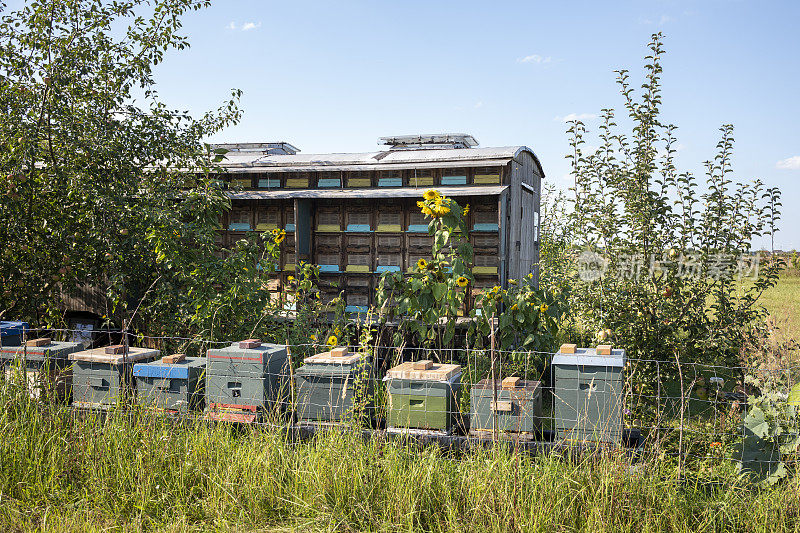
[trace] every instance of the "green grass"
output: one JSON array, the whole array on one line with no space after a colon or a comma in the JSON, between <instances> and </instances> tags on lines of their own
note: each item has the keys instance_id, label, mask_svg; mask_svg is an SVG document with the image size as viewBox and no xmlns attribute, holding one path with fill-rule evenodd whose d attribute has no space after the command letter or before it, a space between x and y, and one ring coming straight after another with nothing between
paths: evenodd
<instances>
[{"instance_id":1,"label":"green grass","mask_svg":"<svg viewBox=\"0 0 800 533\"><path fill-rule=\"evenodd\" d=\"M766 308L786 338L800 339L800 277L790 276L782 276L776 286L763 293L761 302Z\"/></svg>"},{"instance_id":2,"label":"green grass","mask_svg":"<svg viewBox=\"0 0 800 533\"><path fill-rule=\"evenodd\" d=\"M690 482L678 483L673 461L656 457L634 466L621 454L579 461L550 456L535 457L494 449L451 457L434 448L419 449L397 443L363 439L336 432L302 443L292 443L280 432L197 423L176 425L144 415L132 416L119 413L103 421L92 416L77 417L66 408L42 408L13 393L0 393L0 530L182 530L444 531L800 531L800 484L794 481L772 489L758 489L737 478L729 462L693 473Z\"/></svg>"}]
</instances>

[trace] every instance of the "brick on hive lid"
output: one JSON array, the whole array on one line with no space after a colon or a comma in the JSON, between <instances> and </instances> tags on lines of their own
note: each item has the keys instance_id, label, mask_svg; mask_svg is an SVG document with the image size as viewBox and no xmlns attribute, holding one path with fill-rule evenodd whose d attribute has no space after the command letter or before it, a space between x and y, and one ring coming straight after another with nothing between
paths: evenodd
<instances>
[{"instance_id":1,"label":"brick on hive lid","mask_svg":"<svg viewBox=\"0 0 800 533\"><path fill-rule=\"evenodd\" d=\"M115 355L120 354L124 354L125 352L125 346L120 344L118 345L111 345L106 347L105 349L105 353L107 354L111 354Z\"/></svg>"},{"instance_id":2,"label":"brick on hive lid","mask_svg":"<svg viewBox=\"0 0 800 533\"><path fill-rule=\"evenodd\" d=\"M26 346L31 347L38 347L47 346L51 344L52 342L51 338L42 337L44 338L31 339L26 342Z\"/></svg>"},{"instance_id":3,"label":"brick on hive lid","mask_svg":"<svg viewBox=\"0 0 800 533\"><path fill-rule=\"evenodd\" d=\"M433 366L433 362L430 360L421 360L413 362L412 367L413 370L430 370Z\"/></svg>"},{"instance_id":4,"label":"brick on hive lid","mask_svg":"<svg viewBox=\"0 0 800 533\"><path fill-rule=\"evenodd\" d=\"M255 349L261 346L261 339L247 339L239 342L239 349Z\"/></svg>"},{"instance_id":5,"label":"brick on hive lid","mask_svg":"<svg viewBox=\"0 0 800 533\"><path fill-rule=\"evenodd\" d=\"M348 355L348 348L346 347L335 347L330 350L330 355L333 357L343 357L347 355Z\"/></svg>"},{"instance_id":6,"label":"brick on hive lid","mask_svg":"<svg viewBox=\"0 0 800 533\"><path fill-rule=\"evenodd\" d=\"M558 351L562 354L575 354L576 352L577 345L575 344L562 344L560 350Z\"/></svg>"},{"instance_id":7,"label":"brick on hive lid","mask_svg":"<svg viewBox=\"0 0 800 533\"><path fill-rule=\"evenodd\" d=\"M515 376L510 376L512 377L507 377L503 379L501 385L503 389L514 389L519 386L520 378Z\"/></svg>"},{"instance_id":8,"label":"brick on hive lid","mask_svg":"<svg viewBox=\"0 0 800 533\"><path fill-rule=\"evenodd\" d=\"M162 362L166 364L175 364L185 360L186 356L185 353L177 353L175 354L169 355L162 358Z\"/></svg>"},{"instance_id":9,"label":"brick on hive lid","mask_svg":"<svg viewBox=\"0 0 800 533\"><path fill-rule=\"evenodd\" d=\"M612 345L611 345L605 344L607 345L598 345L596 348L596 354L599 355L611 355Z\"/></svg>"}]
</instances>

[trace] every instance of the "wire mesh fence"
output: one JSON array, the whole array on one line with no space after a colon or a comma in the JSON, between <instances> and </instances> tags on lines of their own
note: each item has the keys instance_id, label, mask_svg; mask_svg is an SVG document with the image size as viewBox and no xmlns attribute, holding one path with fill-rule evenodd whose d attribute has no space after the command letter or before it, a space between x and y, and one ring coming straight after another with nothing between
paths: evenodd
<instances>
[{"instance_id":1,"label":"wire mesh fence","mask_svg":"<svg viewBox=\"0 0 800 533\"><path fill-rule=\"evenodd\" d=\"M28 330L18 346L0 346L3 385L21 387L34 399L92 410L132 408L174 416L282 427L338 426L391 434L445 437L451 442L506 441L634 449L673 459L680 465L713 468L748 462L761 471L797 459L784 453L773 443L756 442L760 453L749 453L747 445L754 436L743 421L753 404L747 400L762 394L766 383L783 399L798 382L798 368L729 367L707 364L630 358L620 349L603 356L590 348L571 353L455 348L428 348L373 345L338 347L311 344L275 345L254 340L230 341L134 335L123 331L101 331L88 340L82 330ZM796 410L784 412L786 419L774 416L767 422L797 432Z\"/></svg>"}]
</instances>

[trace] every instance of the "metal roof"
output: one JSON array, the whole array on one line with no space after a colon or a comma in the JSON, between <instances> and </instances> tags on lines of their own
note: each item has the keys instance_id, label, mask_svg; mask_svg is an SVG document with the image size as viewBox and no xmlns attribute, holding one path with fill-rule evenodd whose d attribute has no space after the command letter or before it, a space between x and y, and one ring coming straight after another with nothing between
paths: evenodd
<instances>
[{"instance_id":1,"label":"metal roof","mask_svg":"<svg viewBox=\"0 0 800 533\"><path fill-rule=\"evenodd\" d=\"M406 198L418 198L424 191L432 187L402 187L403 188L375 188L353 189L307 189L289 190L285 189L248 191L230 191L226 193L229 198L237 200L285 199L306 198L342 199ZM497 185L495 186L449 186L433 187L445 196L455 197L476 196L498 196L507 189L509 185Z\"/></svg>"},{"instance_id":2,"label":"metal roof","mask_svg":"<svg viewBox=\"0 0 800 533\"><path fill-rule=\"evenodd\" d=\"M261 153L260 155L295 154L301 150L286 141L278 141L276 142L250 143L219 143L211 145L212 149L217 149L222 148L234 152L250 152L252 156Z\"/></svg>"},{"instance_id":3,"label":"metal roof","mask_svg":"<svg viewBox=\"0 0 800 533\"><path fill-rule=\"evenodd\" d=\"M461 133L454 133L450 134L429 134L407 135L383 137L379 138L380 143L391 146L396 149L446 149L473 148L478 146L478 142L472 135Z\"/></svg>"},{"instance_id":4,"label":"metal roof","mask_svg":"<svg viewBox=\"0 0 800 533\"><path fill-rule=\"evenodd\" d=\"M508 163L516 158L521 152L528 151L539 164L538 159L531 149L524 146L504 147L470 148L442 150L434 149L413 149L391 150L362 153L267 155L256 152L234 151L225 154L225 160L220 164L229 172L283 172L380 170L453 167L500 166Z\"/></svg>"}]
</instances>

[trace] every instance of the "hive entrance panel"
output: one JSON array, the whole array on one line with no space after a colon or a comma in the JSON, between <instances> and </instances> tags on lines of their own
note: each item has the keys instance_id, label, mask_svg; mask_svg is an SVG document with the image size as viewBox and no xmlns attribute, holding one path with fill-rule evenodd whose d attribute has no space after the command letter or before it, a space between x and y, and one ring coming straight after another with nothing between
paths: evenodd
<instances>
[{"instance_id":1,"label":"hive entrance panel","mask_svg":"<svg viewBox=\"0 0 800 533\"><path fill-rule=\"evenodd\" d=\"M232 231L250 231L252 228L252 213L250 207L235 207L231 209L228 218L229 220L228 229Z\"/></svg>"},{"instance_id":2,"label":"hive entrance panel","mask_svg":"<svg viewBox=\"0 0 800 533\"><path fill-rule=\"evenodd\" d=\"M403 215L401 211L397 210L387 210L379 209L377 217L377 231L385 233L398 233L403 231L402 223Z\"/></svg>"},{"instance_id":3,"label":"hive entrance panel","mask_svg":"<svg viewBox=\"0 0 800 533\"><path fill-rule=\"evenodd\" d=\"M478 275L497 275L499 271L499 257L495 254L488 254L486 255L475 255L473 259L473 274Z\"/></svg>"},{"instance_id":4,"label":"hive entrance panel","mask_svg":"<svg viewBox=\"0 0 800 533\"><path fill-rule=\"evenodd\" d=\"M341 272L341 255L338 253L320 253L317 253L316 263L319 267L321 273L336 273Z\"/></svg>"},{"instance_id":5,"label":"hive entrance panel","mask_svg":"<svg viewBox=\"0 0 800 533\"><path fill-rule=\"evenodd\" d=\"M287 233L295 231L295 219L294 206L290 205L284 209L284 216L285 224L284 228Z\"/></svg>"},{"instance_id":6,"label":"hive entrance panel","mask_svg":"<svg viewBox=\"0 0 800 533\"><path fill-rule=\"evenodd\" d=\"M278 207L274 206L259 206L256 211L256 231L270 231L275 229L279 229L280 225L281 225L280 218L281 213Z\"/></svg>"},{"instance_id":7,"label":"hive entrance panel","mask_svg":"<svg viewBox=\"0 0 800 533\"><path fill-rule=\"evenodd\" d=\"M467 185L467 176L468 172L466 168L449 168L442 171L442 176L439 183L443 186L450 185Z\"/></svg>"},{"instance_id":8,"label":"hive entrance panel","mask_svg":"<svg viewBox=\"0 0 800 533\"><path fill-rule=\"evenodd\" d=\"M393 272L400 272L402 269L402 253L396 253L378 252L376 263L376 273Z\"/></svg>"},{"instance_id":9,"label":"hive entrance panel","mask_svg":"<svg viewBox=\"0 0 800 533\"><path fill-rule=\"evenodd\" d=\"M478 185L497 185L501 184L501 179L502 173L500 167L479 167L474 170L474 173L472 183Z\"/></svg>"},{"instance_id":10,"label":"hive entrance panel","mask_svg":"<svg viewBox=\"0 0 800 533\"><path fill-rule=\"evenodd\" d=\"M257 182L257 187L260 189L277 189L282 187L281 178L280 174L270 173L258 175Z\"/></svg>"},{"instance_id":11,"label":"hive entrance panel","mask_svg":"<svg viewBox=\"0 0 800 533\"><path fill-rule=\"evenodd\" d=\"M341 216L339 208L325 207L327 208L319 208L316 215L317 221L316 230L322 232L340 232L342 228L341 225Z\"/></svg>"},{"instance_id":12,"label":"hive entrance panel","mask_svg":"<svg viewBox=\"0 0 800 533\"><path fill-rule=\"evenodd\" d=\"M402 234L397 234L395 235L379 235L377 238L377 247L379 252L400 252L402 247L403 239Z\"/></svg>"},{"instance_id":13,"label":"hive entrance panel","mask_svg":"<svg viewBox=\"0 0 800 533\"><path fill-rule=\"evenodd\" d=\"M476 254L495 254L499 253L499 235L496 233L486 233L484 234L475 234L471 236L471 241Z\"/></svg>"},{"instance_id":14,"label":"hive entrance panel","mask_svg":"<svg viewBox=\"0 0 800 533\"><path fill-rule=\"evenodd\" d=\"M353 171L347 173L346 184L347 188L363 188L372 186L372 171Z\"/></svg>"},{"instance_id":15,"label":"hive entrance panel","mask_svg":"<svg viewBox=\"0 0 800 533\"><path fill-rule=\"evenodd\" d=\"M497 208L489 206L481 206L475 208L472 215L473 223L472 231L485 231L483 232L499 231L499 218Z\"/></svg>"},{"instance_id":16,"label":"hive entrance panel","mask_svg":"<svg viewBox=\"0 0 800 533\"><path fill-rule=\"evenodd\" d=\"M346 272L350 272L367 273L371 272L371 255L368 253L347 253Z\"/></svg>"},{"instance_id":17,"label":"hive entrance panel","mask_svg":"<svg viewBox=\"0 0 800 533\"><path fill-rule=\"evenodd\" d=\"M429 220L417 209L410 211L408 218L408 224L407 231L411 233L428 233L428 228Z\"/></svg>"},{"instance_id":18,"label":"hive entrance panel","mask_svg":"<svg viewBox=\"0 0 800 533\"><path fill-rule=\"evenodd\" d=\"M409 185L413 187L431 187L435 185L435 174L433 169L417 169L412 171L409 177Z\"/></svg>"},{"instance_id":19,"label":"hive entrance panel","mask_svg":"<svg viewBox=\"0 0 800 533\"><path fill-rule=\"evenodd\" d=\"M349 210L346 214L346 230L349 232L369 232L372 230L371 223L371 214L368 210L361 208Z\"/></svg>"},{"instance_id":20,"label":"hive entrance panel","mask_svg":"<svg viewBox=\"0 0 800 533\"><path fill-rule=\"evenodd\" d=\"M317 186L320 188L341 188L341 176L339 172L319 172L317 179Z\"/></svg>"},{"instance_id":21,"label":"hive entrance panel","mask_svg":"<svg viewBox=\"0 0 800 533\"><path fill-rule=\"evenodd\" d=\"M403 187L403 172L400 170L386 170L384 171L379 171L378 182L378 187Z\"/></svg>"},{"instance_id":22,"label":"hive entrance panel","mask_svg":"<svg viewBox=\"0 0 800 533\"><path fill-rule=\"evenodd\" d=\"M407 244L410 251L420 253L431 252L434 240L433 236L425 235L407 235Z\"/></svg>"}]
</instances>

